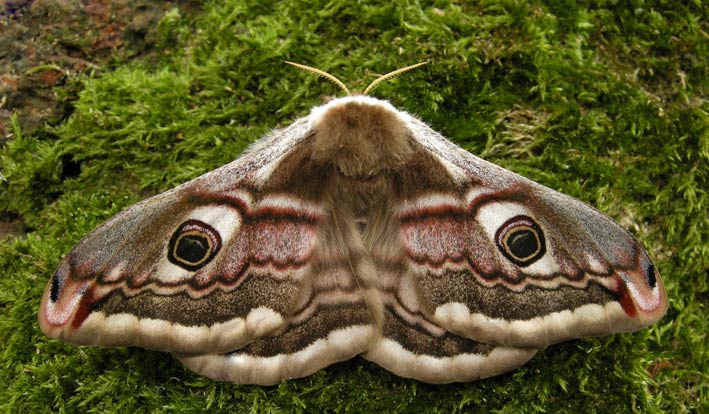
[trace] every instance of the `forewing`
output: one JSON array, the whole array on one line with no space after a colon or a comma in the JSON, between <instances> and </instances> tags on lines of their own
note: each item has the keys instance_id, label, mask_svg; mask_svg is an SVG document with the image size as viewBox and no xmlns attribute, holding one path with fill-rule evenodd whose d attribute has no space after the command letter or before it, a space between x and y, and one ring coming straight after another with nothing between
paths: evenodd
<instances>
[{"instance_id":1,"label":"forewing","mask_svg":"<svg viewBox=\"0 0 709 414\"><path fill-rule=\"evenodd\" d=\"M385 199L373 203L369 216L362 219L363 240L371 254L374 277L382 306L381 335L371 344L363 356L397 375L432 383L442 383L470 381L503 373L522 365L534 355L535 349L497 346L459 335L442 326L426 312L427 294L423 290L416 271L401 241L401 224L397 216L392 214L401 200L400 195L417 194L423 189L450 189L446 173L436 166L430 156L420 151L411 162L418 168L409 168L400 176L394 179Z\"/></svg>"},{"instance_id":2,"label":"forewing","mask_svg":"<svg viewBox=\"0 0 709 414\"><path fill-rule=\"evenodd\" d=\"M372 274L371 262L357 234L348 206L335 202L331 196L336 190L329 186L323 204L328 212L319 229L318 240L300 290L286 324L276 332L261 338L240 349L223 354L180 356L180 360L189 368L211 378L239 383L274 384L286 379L302 377L313 373L335 362L350 358L365 351L380 334L381 309L377 290L372 288L367 276Z\"/></svg>"},{"instance_id":3,"label":"forewing","mask_svg":"<svg viewBox=\"0 0 709 414\"><path fill-rule=\"evenodd\" d=\"M267 180L279 164L292 159L306 139L307 122L302 121L269 137L234 162L169 191L139 203L109 220L83 239L61 263L46 288L39 314L40 325L46 334L75 343L107 346L130 345L182 353L228 352L287 325L310 265L310 259L318 243L318 230L324 213L317 201L326 175L310 170L313 175L297 195L287 191L282 176Z\"/></svg>"},{"instance_id":4,"label":"forewing","mask_svg":"<svg viewBox=\"0 0 709 414\"><path fill-rule=\"evenodd\" d=\"M396 214L401 224L400 234L418 289L424 300L423 313L444 328L477 340L509 346L538 347L576 337L635 330L654 322L664 314L667 304L666 294L658 273L642 246L625 230L609 218L579 201L540 185L478 158L454 145L418 121L411 120L412 135L426 152L440 162L451 182L449 192L438 189L416 190L405 196Z\"/></svg>"}]
</instances>

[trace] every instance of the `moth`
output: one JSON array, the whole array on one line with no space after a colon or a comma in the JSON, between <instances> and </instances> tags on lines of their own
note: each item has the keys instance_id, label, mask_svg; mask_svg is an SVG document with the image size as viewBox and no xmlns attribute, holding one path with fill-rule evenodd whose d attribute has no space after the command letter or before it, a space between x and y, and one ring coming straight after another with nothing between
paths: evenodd
<instances>
[{"instance_id":1,"label":"moth","mask_svg":"<svg viewBox=\"0 0 709 414\"><path fill-rule=\"evenodd\" d=\"M309 115L262 138L231 163L126 209L83 238L60 264L45 289L39 311L39 325L46 335L80 345L136 346L173 353L188 368L213 379L252 384L274 384L287 379L306 376L336 362L359 355L400 376L431 383L464 382L500 374L526 363L539 348L574 338L632 331L651 325L665 314L668 304L661 278L645 250L629 233L605 215L575 199L545 187L477 157L450 142L420 120L380 99L350 93L338 79L312 67L294 64L335 81L349 94L312 109ZM383 76L369 86L409 69L416 65Z\"/></svg>"}]
</instances>

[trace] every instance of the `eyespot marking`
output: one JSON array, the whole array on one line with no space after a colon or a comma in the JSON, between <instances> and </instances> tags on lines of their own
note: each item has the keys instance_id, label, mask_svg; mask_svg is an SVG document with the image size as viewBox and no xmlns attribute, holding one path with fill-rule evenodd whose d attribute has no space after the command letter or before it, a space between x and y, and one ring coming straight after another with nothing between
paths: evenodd
<instances>
[{"instance_id":1,"label":"eyespot marking","mask_svg":"<svg viewBox=\"0 0 709 414\"><path fill-rule=\"evenodd\" d=\"M185 269L191 271L195 271L206 265L217 253L221 247L221 238L216 230L209 225L201 221L192 219L188 220L181 224L171 237L168 248L168 260L172 263Z\"/></svg>"},{"instance_id":2,"label":"eyespot marking","mask_svg":"<svg viewBox=\"0 0 709 414\"><path fill-rule=\"evenodd\" d=\"M524 215L518 215L508 220L497 230L495 238L498 247L505 257L519 266L524 267L533 263L543 256L546 251L544 235L539 225L531 218Z\"/></svg>"}]
</instances>

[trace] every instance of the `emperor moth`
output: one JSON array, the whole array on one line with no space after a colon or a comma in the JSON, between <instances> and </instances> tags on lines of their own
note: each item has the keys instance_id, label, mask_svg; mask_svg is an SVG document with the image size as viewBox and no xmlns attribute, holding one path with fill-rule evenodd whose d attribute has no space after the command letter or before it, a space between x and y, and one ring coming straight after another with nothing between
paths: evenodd
<instances>
[{"instance_id":1,"label":"emperor moth","mask_svg":"<svg viewBox=\"0 0 709 414\"><path fill-rule=\"evenodd\" d=\"M189 368L208 377L240 383L271 384L306 375L359 354L398 375L433 383L469 381L506 372L530 360L536 349L573 338L632 331L652 324L665 314L668 304L662 281L646 251L626 230L593 208L479 158L457 146L413 116L384 101L364 95L353 95L328 101L284 129L270 133L229 164L126 209L91 232L63 260L46 287L39 312L40 327L47 335L77 344L109 346L139 346L173 353Z\"/></svg>"}]
</instances>

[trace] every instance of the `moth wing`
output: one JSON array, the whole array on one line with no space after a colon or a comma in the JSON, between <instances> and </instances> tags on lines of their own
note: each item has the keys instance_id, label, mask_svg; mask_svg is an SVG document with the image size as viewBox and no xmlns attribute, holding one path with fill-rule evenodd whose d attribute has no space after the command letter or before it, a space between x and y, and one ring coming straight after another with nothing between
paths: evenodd
<instances>
[{"instance_id":1,"label":"moth wing","mask_svg":"<svg viewBox=\"0 0 709 414\"><path fill-rule=\"evenodd\" d=\"M183 364L195 372L213 379L246 384L273 385L285 380L309 375L333 363L348 359L363 352L379 335L379 328L374 322L371 311L356 288L348 292L338 289L316 294L304 304L292 315L284 329L258 339L242 348L225 354L183 355L177 356ZM330 279L329 275L323 279Z\"/></svg>"},{"instance_id":2,"label":"moth wing","mask_svg":"<svg viewBox=\"0 0 709 414\"><path fill-rule=\"evenodd\" d=\"M313 289L313 256L319 245L319 234L324 215L320 200L327 176L313 166L303 165L299 172L311 179L301 180L297 191L291 191L290 175L277 168L285 163L296 164L304 162L297 152L307 140L308 121L301 120L284 130L264 139L236 161L167 192L138 203L112 218L81 240L61 263L45 289L39 312L39 323L45 334L77 344L112 346L132 345L184 354L196 354L233 351L269 334L286 329L293 321L295 308ZM320 300L320 292L313 292L309 300Z\"/></svg>"},{"instance_id":3,"label":"moth wing","mask_svg":"<svg viewBox=\"0 0 709 414\"><path fill-rule=\"evenodd\" d=\"M198 373L214 379L240 383L271 385L285 380L309 375L333 363L350 358L365 351L380 334L381 309L378 291L363 281L363 275L372 274L368 269L371 265L361 243L357 238L355 226L337 225L336 221L349 214L348 209L330 199L323 200L329 213L323 218L319 241L313 254L305 283L299 293L287 324L283 328L232 352L216 354L177 356L187 367ZM340 220L340 224L354 221Z\"/></svg>"},{"instance_id":4,"label":"moth wing","mask_svg":"<svg viewBox=\"0 0 709 414\"><path fill-rule=\"evenodd\" d=\"M401 240L423 304L421 313L443 328L480 341L514 347L540 347L572 338L637 330L654 322L664 315L667 307L666 293L658 273L644 249L629 233L603 214L579 201L533 182L479 158L458 147L413 118L408 124L412 137L449 177L451 191L416 189L402 196L396 215L400 221Z\"/></svg>"},{"instance_id":5,"label":"moth wing","mask_svg":"<svg viewBox=\"0 0 709 414\"><path fill-rule=\"evenodd\" d=\"M451 188L444 177L447 173L427 154L419 150L413 157L410 166L403 173L411 176L390 180L391 186L380 199L374 201L368 215L360 219L362 238L372 258L373 286L377 287L382 308L381 334L369 346L363 357L402 377L412 378L430 383L465 382L497 375L513 369L527 362L535 353L536 349L499 346L456 334L435 321L426 311L427 299L401 240L402 228L398 218L395 214L400 195L419 194L422 188Z\"/></svg>"},{"instance_id":6,"label":"moth wing","mask_svg":"<svg viewBox=\"0 0 709 414\"><path fill-rule=\"evenodd\" d=\"M420 307L422 299L416 290L414 275L398 269L381 267L379 274L385 281L382 295L384 306L384 318L381 335L371 345L363 357L402 377L412 378L429 383L467 382L500 374L521 366L534 356L537 349L505 347L482 342L455 334L445 329L425 315Z\"/></svg>"}]
</instances>

